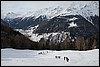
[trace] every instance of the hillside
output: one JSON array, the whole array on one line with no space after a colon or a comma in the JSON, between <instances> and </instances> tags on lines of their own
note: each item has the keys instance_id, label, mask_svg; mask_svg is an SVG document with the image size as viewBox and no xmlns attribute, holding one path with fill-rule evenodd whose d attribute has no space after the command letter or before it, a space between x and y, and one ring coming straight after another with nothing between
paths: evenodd
<instances>
[{"instance_id":1,"label":"hillside","mask_svg":"<svg viewBox=\"0 0 100 67\"><path fill-rule=\"evenodd\" d=\"M9 27L2 24L1 25L1 48L10 48L23 49L35 49L37 45L37 42L34 42L30 40L26 37L20 33L15 31Z\"/></svg>"}]
</instances>

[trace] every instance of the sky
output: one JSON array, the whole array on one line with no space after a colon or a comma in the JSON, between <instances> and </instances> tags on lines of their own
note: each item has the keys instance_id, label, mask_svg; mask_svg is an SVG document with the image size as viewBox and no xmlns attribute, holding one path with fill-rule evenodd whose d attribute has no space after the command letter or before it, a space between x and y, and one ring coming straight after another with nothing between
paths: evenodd
<instances>
[{"instance_id":1,"label":"sky","mask_svg":"<svg viewBox=\"0 0 100 67\"><path fill-rule=\"evenodd\" d=\"M1 13L4 14L8 12L23 12L24 11L25 12L33 10L36 11L36 10L48 7L55 6L58 4L64 3L66 1L1 1ZM68 2L68 4L69 4L69 3Z\"/></svg>"}]
</instances>

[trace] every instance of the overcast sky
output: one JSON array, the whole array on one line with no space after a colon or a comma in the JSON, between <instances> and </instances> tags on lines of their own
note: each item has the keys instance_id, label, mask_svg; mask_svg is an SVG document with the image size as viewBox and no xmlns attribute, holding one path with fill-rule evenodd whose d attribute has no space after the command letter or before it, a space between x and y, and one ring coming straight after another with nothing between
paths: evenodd
<instances>
[{"instance_id":1,"label":"overcast sky","mask_svg":"<svg viewBox=\"0 0 100 67\"><path fill-rule=\"evenodd\" d=\"M4 13L12 11L11 12L23 12L23 11L25 12L25 11L38 10L38 9L46 8L46 7L55 6L58 4L64 3L65 1L1 1L1 12L3 15ZM67 1L68 2L68 1ZM69 3L68 3L69 4Z\"/></svg>"},{"instance_id":2,"label":"overcast sky","mask_svg":"<svg viewBox=\"0 0 100 67\"><path fill-rule=\"evenodd\" d=\"M46 7L56 6L60 4L63 4L63 5L68 5L73 2L73 1L1 1L1 13L2 15L8 12L15 12L16 13L16 12L23 13L23 12L27 12L27 11L33 11L33 10L35 11L39 9L46 8ZM82 3L88 2L87 1L82 1ZM74 1L74 2L79 2L79 1ZM81 1L80 1L81 2Z\"/></svg>"}]
</instances>

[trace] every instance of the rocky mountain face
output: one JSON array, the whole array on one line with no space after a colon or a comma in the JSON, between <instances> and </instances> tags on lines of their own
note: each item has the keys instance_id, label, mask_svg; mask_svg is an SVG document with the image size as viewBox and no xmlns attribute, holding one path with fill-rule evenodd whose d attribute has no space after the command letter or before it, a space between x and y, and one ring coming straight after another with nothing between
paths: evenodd
<instances>
[{"instance_id":1,"label":"rocky mountain face","mask_svg":"<svg viewBox=\"0 0 100 67\"><path fill-rule=\"evenodd\" d=\"M60 31L69 32L75 34L76 36L79 35L91 35L92 33L99 32L99 17L97 16L91 17L93 22L93 24L90 23L80 15L70 15L68 16L59 16L55 17L47 22L44 22L44 24L39 26L38 29L36 29L35 33L45 33L56 32Z\"/></svg>"},{"instance_id":2,"label":"rocky mountain face","mask_svg":"<svg viewBox=\"0 0 100 67\"><path fill-rule=\"evenodd\" d=\"M1 19L1 24L8 26L10 25Z\"/></svg>"}]
</instances>

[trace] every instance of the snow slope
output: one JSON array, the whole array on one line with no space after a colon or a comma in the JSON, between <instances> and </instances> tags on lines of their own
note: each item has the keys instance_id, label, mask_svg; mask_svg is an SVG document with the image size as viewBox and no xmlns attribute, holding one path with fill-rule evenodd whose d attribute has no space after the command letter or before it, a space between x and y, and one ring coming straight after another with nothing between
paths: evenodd
<instances>
[{"instance_id":1,"label":"snow slope","mask_svg":"<svg viewBox=\"0 0 100 67\"><path fill-rule=\"evenodd\" d=\"M24 50L8 49L1 49L1 66L99 66L99 49L90 50L86 51L76 51L68 50L56 51L52 50L54 51L50 50ZM65 61L63 57L66 56L69 58L69 62ZM54 57L56 56L61 56L61 58L59 59ZM41 53L42 51L42 54L37 54L40 53Z\"/></svg>"},{"instance_id":2,"label":"snow slope","mask_svg":"<svg viewBox=\"0 0 100 67\"><path fill-rule=\"evenodd\" d=\"M71 25L67 28L73 27L77 27L77 24L73 22L72 22L68 25Z\"/></svg>"},{"instance_id":3,"label":"snow slope","mask_svg":"<svg viewBox=\"0 0 100 67\"><path fill-rule=\"evenodd\" d=\"M67 38L67 35L69 36L70 34L69 32L64 32L63 30L62 32L43 33L43 34L39 35L39 33L33 33L39 27L39 25L36 25L37 26L31 27L28 30L23 30L23 29L15 29L16 31L19 31L21 34L25 35L27 37L31 40L36 42L39 42L41 38L50 39L50 40L53 40L53 41L56 40L57 41L57 37L60 43L62 41L63 42L63 40L65 40ZM77 27L77 25L73 23L71 23L69 27ZM68 34L66 35L66 34Z\"/></svg>"}]
</instances>

